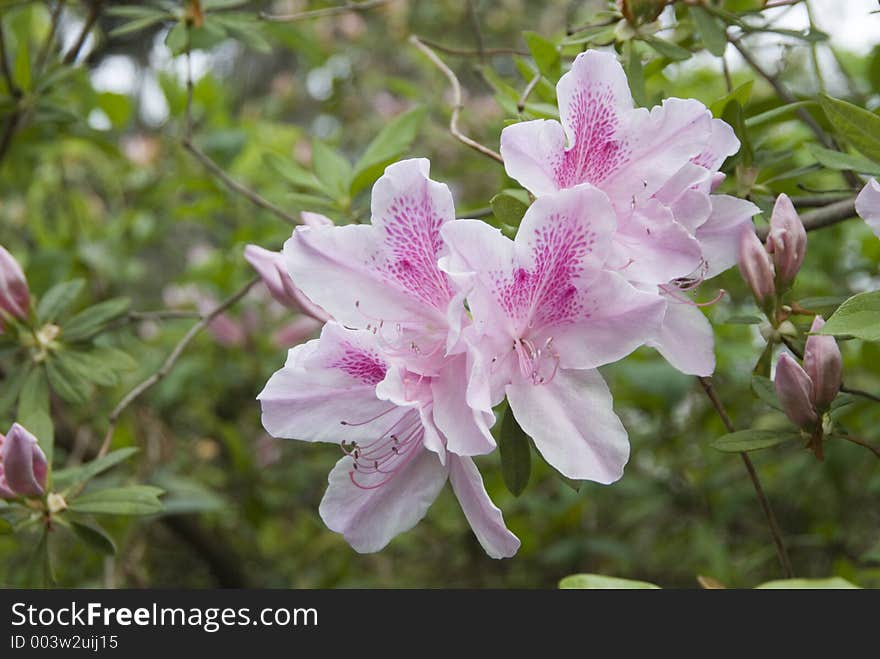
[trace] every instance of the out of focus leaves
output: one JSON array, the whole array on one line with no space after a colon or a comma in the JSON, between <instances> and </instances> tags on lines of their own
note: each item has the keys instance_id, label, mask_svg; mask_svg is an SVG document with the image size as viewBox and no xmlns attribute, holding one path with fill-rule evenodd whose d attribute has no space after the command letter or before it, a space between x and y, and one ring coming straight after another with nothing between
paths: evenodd
<instances>
[{"instance_id":1,"label":"out of focus leaves","mask_svg":"<svg viewBox=\"0 0 880 659\"><path fill-rule=\"evenodd\" d=\"M559 583L559 589L611 589L615 590L628 589L659 589L660 587L652 583L647 582L607 576L596 574L575 574L563 578Z\"/></svg>"},{"instance_id":2,"label":"out of focus leaves","mask_svg":"<svg viewBox=\"0 0 880 659\"><path fill-rule=\"evenodd\" d=\"M825 114L838 133L842 136L857 150L875 162L880 163L880 116L870 111L842 100L836 99L826 95L820 95L819 102Z\"/></svg>"},{"instance_id":3,"label":"out of focus leaves","mask_svg":"<svg viewBox=\"0 0 880 659\"><path fill-rule=\"evenodd\" d=\"M880 291L858 293L844 302L840 306L828 320L821 330L820 334L840 336L850 336L868 341L880 341Z\"/></svg>"}]
</instances>

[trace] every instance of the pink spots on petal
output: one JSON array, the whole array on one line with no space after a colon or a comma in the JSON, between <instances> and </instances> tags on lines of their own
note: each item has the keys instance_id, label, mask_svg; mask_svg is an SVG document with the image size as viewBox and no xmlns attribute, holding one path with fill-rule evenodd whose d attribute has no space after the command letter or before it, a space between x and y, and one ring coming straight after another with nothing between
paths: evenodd
<instances>
[{"instance_id":1,"label":"pink spots on petal","mask_svg":"<svg viewBox=\"0 0 880 659\"><path fill-rule=\"evenodd\" d=\"M625 141L617 135L619 119L614 103L613 91L609 85L597 85L577 90L570 102L570 129L573 135L573 143L564 153L557 156L551 164L560 187L567 188L586 182L597 185L628 162L630 153Z\"/></svg>"},{"instance_id":2,"label":"pink spots on petal","mask_svg":"<svg viewBox=\"0 0 880 659\"><path fill-rule=\"evenodd\" d=\"M373 351L353 346L349 343L343 343L341 354L329 364L329 368L336 368L368 385L375 386L384 379L387 371L387 364Z\"/></svg>"},{"instance_id":3,"label":"pink spots on petal","mask_svg":"<svg viewBox=\"0 0 880 659\"><path fill-rule=\"evenodd\" d=\"M421 302L439 309L444 309L452 296L451 288L445 274L438 269L437 262L443 243L439 233L444 219L435 209L429 196L421 197L401 196L394 199L388 209L388 216L383 218L385 252L377 266L387 280L401 288Z\"/></svg>"},{"instance_id":4,"label":"pink spots on petal","mask_svg":"<svg viewBox=\"0 0 880 659\"><path fill-rule=\"evenodd\" d=\"M548 218L546 225L536 229L529 245L534 260L531 271L519 266L510 273L494 272L490 274L499 304L521 332L534 327L544 327L572 322L584 318L589 311L584 305L578 281L584 270L584 258L593 251L597 236L589 226L557 213Z\"/></svg>"}]
</instances>

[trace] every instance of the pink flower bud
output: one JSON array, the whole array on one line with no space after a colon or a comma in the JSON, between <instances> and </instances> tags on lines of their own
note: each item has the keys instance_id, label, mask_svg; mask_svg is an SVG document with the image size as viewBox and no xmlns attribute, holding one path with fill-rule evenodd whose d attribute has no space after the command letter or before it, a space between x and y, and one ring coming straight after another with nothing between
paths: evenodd
<instances>
[{"instance_id":1,"label":"pink flower bud","mask_svg":"<svg viewBox=\"0 0 880 659\"><path fill-rule=\"evenodd\" d=\"M299 344L310 338L314 337L322 326L322 322L305 315L297 318L274 333L272 339L273 343L280 348L288 348Z\"/></svg>"},{"instance_id":2,"label":"pink flower bud","mask_svg":"<svg viewBox=\"0 0 880 659\"><path fill-rule=\"evenodd\" d=\"M241 346L245 341L247 337L245 330L241 324L225 313L221 313L212 320L208 326L209 330L219 344L225 347L232 348Z\"/></svg>"},{"instance_id":3,"label":"pink flower bud","mask_svg":"<svg viewBox=\"0 0 880 659\"><path fill-rule=\"evenodd\" d=\"M42 496L45 491L48 468L46 457L34 436L19 424L15 423L5 437L0 433L0 498L12 498L20 496Z\"/></svg>"},{"instance_id":4,"label":"pink flower bud","mask_svg":"<svg viewBox=\"0 0 880 659\"><path fill-rule=\"evenodd\" d=\"M0 245L0 308L13 316L22 319L28 315L30 303L30 297L27 283L23 271L12 255Z\"/></svg>"},{"instance_id":5,"label":"pink flower bud","mask_svg":"<svg viewBox=\"0 0 880 659\"><path fill-rule=\"evenodd\" d=\"M804 260L807 240L806 230L791 201L787 195L781 193L777 198L771 217L769 234L767 240L767 250L772 256L780 286L787 289L794 280Z\"/></svg>"},{"instance_id":6,"label":"pink flower bud","mask_svg":"<svg viewBox=\"0 0 880 659\"><path fill-rule=\"evenodd\" d=\"M790 420L798 427L805 430L812 430L818 421L818 417L812 401L812 383L809 376L793 357L786 353L782 353L777 363L774 382L777 395L783 410Z\"/></svg>"},{"instance_id":7,"label":"pink flower bud","mask_svg":"<svg viewBox=\"0 0 880 659\"><path fill-rule=\"evenodd\" d=\"M770 257L754 231L749 229L742 232L740 239L738 263L741 275L752 291L757 301L761 304L775 296L774 269Z\"/></svg>"},{"instance_id":8,"label":"pink flower bud","mask_svg":"<svg viewBox=\"0 0 880 659\"><path fill-rule=\"evenodd\" d=\"M260 276L274 298L283 305L289 308L303 312L322 322L326 322L331 317L325 311L313 303L294 284L287 270L283 256L280 252L272 252L256 245L246 245L244 252L245 257ZM332 224L330 220L321 215L310 213L302 213L304 222L316 222L313 226L324 226L324 221L314 218L321 218ZM307 220L306 215L315 217Z\"/></svg>"},{"instance_id":9,"label":"pink flower bud","mask_svg":"<svg viewBox=\"0 0 880 659\"><path fill-rule=\"evenodd\" d=\"M823 411L827 409L839 392L842 379L842 356L834 337L811 334L806 341L803 361L805 370L812 382L812 399L817 409ZM811 333L818 333L826 323L822 317L816 316L811 327Z\"/></svg>"}]
</instances>

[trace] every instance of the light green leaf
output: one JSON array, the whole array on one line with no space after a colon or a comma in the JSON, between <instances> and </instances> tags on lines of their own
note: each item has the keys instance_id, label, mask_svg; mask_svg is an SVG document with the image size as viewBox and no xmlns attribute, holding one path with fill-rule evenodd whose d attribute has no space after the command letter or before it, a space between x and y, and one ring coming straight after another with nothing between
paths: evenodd
<instances>
[{"instance_id":1,"label":"light green leaf","mask_svg":"<svg viewBox=\"0 0 880 659\"><path fill-rule=\"evenodd\" d=\"M117 27L110 31L109 37L119 37L146 29L171 17L164 12L159 12L146 16L136 18Z\"/></svg>"},{"instance_id":2,"label":"light green leaf","mask_svg":"<svg viewBox=\"0 0 880 659\"><path fill-rule=\"evenodd\" d=\"M85 309L77 314L64 324L62 331L62 338L70 343L87 339L102 331L106 324L126 314L131 306L130 298L113 298Z\"/></svg>"},{"instance_id":3,"label":"light green leaf","mask_svg":"<svg viewBox=\"0 0 880 659\"><path fill-rule=\"evenodd\" d=\"M322 141L315 139L312 144L312 155L314 172L319 181L323 184L325 191L334 199L343 203L347 203L352 175L352 169L347 159L332 149Z\"/></svg>"},{"instance_id":4,"label":"light green leaf","mask_svg":"<svg viewBox=\"0 0 880 659\"><path fill-rule=\"evenodd\" d=\"M880 117L872 112L847 102L824 95L820 95L819 100L820 104L827 117L837 132L845 138L854 148L873 161L880 163Z\"/></svg>"},{"instance_id":5,"label":"light green leaf","mask_svg":"<svg viewBox=\"0 0 880 659\"><path fill-rule=\"evenodd\" d=\"M746 452L768 448L782 443L801 439L800 432L773 430L756 430L750 429L727 434L711 442L710 446L722 452L735 453Z\"/></svg>"},{"instance_id":6,"label":"light green leaf","mask_svg":"<svg viewBox=\"0 0 880 659\"><path fill-rule=\"evenodd\" d=\"M725 25L714 16L701 7L695 6L689 6L689 13L699 33L701 40L709 52L719 58L724 55L728 42L726 34Z\"/></svg>"},{"instance_id":7,"label":"light green leaf","mask_svg":"<svg viewBox=\"0 0 880 659\"><path fill-rule=\"evenodd\" d=\"M523 37L539 71L545 76L553 82L557 81L561 74L561 60L559 51L554 43L536 32L530 31L524 31Z\"/></svg>"},{"instance_id":8,"label":"light green leaf","mask_svg":"<svg viewBox=\"0 0 880 659\"><path fill-rule=\"evenodd\" d=\"M776 392L774 383L770 378L757 375L753 375L751 382L751 388L756 397L772 408L782 411Z\"/></svg>"},{"instance_id":9,"label":"light green leaf","mask_svg":"<svg viewBox=\"0 0 880 659\"><path fill-rule=\"evenodd\" d=\"M595 574L575 574L563 578L559 583L559 589L660 589L660 587L652 583L642 581L626 579Z\"/></svg>"},{"instance_id":10,"label":"light green leaf","mask_svg":"<svg viewBox=\"0 0 880 659\"><path fill-rule=\"evenodd\" d=\"M78 537L99 553L106 555L115 555L117 550L115 544L112 539L103 528L95 524L88 524L78 521L70 520L70 524L71 528Z\"/></svg>"},{"instance_id":11,"label":"light green leaf","mask_svg":"<svg viewBox=\"0 0 880 659\"><path fill-rule=\"evenodd\" d=\"M862 156L845 153L825 148L815 144L809 144L807 148L820 164L827 168L835 170L849 170L874 176L880 175L880 165Z\"/></svg>"},{"instance_id":12,"label":"light green leaf","mask_svg":"<svg viewBox=\"0 0 880 659\"><path fill-rule=\"evenodd\" d=\"M710 109L713 115L718 118L722 117L727 106L732 101L736 101L742 108L750 101L754 80L749 80L734 89L726 95L710 105Z\"/></svg>"},{"instance_id":13,"label":"light green leaf","mask_svg":"<svg viewBox=\"0 0 880 659\"><path fill-rule=\"evenodd\" d=\"M13 404L17 399L22 388L30 372L30 365L17 369L14 374L7 376L0 391L0 417L10 410Z\"/></svg>"},{"instance_id":14,"label":"light green leaf","mask_svg":"<svg viewBox=\"0 0 880 659\"><path fill-rule=\"evenodd\" d=\"M849 336L868 341L880 341L880 291L858 293L844 302L840 306L828 320L820 332L822 335Z\"/></svg>"},{"instance_id":15,"label":"light green leaf","mask_svg":"<svg viewBox=\"0 0 880 659\"><path fill-rule=\"evenodd\" d=\"M659 54L674 62L688 60L692 55L691 51L669 41L653 36L645 36L640 38Z\"/></svg>"},{"instance_id":16,"label":"light green leaf","mask_svg":"<svg viewBox=\"0 0 880 659\"><path fill-rule=\"evenodd\" d=\"M149 486L135 485L121 488L108 488L85 493L69 503L69 509L74 512L93 514L143 515L159 513L163 507L158 498L164 491L159 488Z\"/></svg>"},{"instance_id":17,"label":"light green leaf","mask_svg":"<svg viewBox=\"0 0 880 659\"><path fill-rule=\"evenodd\" d=\"M85 285L85 281L81 279L76 279L60 283L53 286L42 296L37 306L37 315L40 322L45 323L53 322L63 314L73 304Z\"/></svg>"},{"instance_id":18,"label":"light green leaf","mask_svg":"<svg viewBox=\"0 0 880 659\"><path fill-rule=\"evenodd\" d=\"M56 353L46 362L46 371L51 389L63 399L69 403L77 405L85 403L90 397L92 392L90 384L74 369L69 368L62 354Z\"/></svg>"},{"instance_id":19,"label":"light green leaf","mask_svg":"<svg viewBox=\"0 0 880 659\"><path fill-rule=\"evenodd\" d=\"M37 438L49 464L51 464L54 435L54 428L50 414L48 381L45 368L39 366L31 371L24 383L19 397L17 421Z\"/></svg>"},{"instance_id":20,"label":"light green leaf","mask_svg":"<svg viewBox=\"0 0 880 659\"><path fill-rule=\"evenodd\" d=\"M635 45L635 41L630 39L625 42L623 48L623 53L624 57L623 61L624 67L634 101L638 106L642 107L646 105L647 95L646 96L644 69L638 50Z\"/></svg>"},{"instance_id":21,"label":"light green leaf","mask_svg":"<svg viewBox=\"0 0 880 659\"><path fill-rule=\"evenodd\" d=\"M58 489L67 489L86 482L98 475L124 461L139 451L137 447L127 447L111 452L104 456L78 466L56 471L53 480L54 486Z\"/></svg>"},{"instance_id":22,"label":"light green leaf","mask_svg":"<svg viewBox=\"0 0 880 659\"><path fill-rule=\"evenodd\" d=\"M425 107L416 107L394 118L376 135L354 167L352 182L350 188L350 193L353 197L366 187L374 182L381 174L385 167L407 150L415 139L427 113Z\"/></svg>"},{"instance_id":23,"label":"light green leaf","mask_svg":"<svg viewBox=\"0 0 880 659\"><path fill-rule=\"evenodd\" d=\"M264 160L271 169L291 183L296 186L310 189L321 192L325 192L325 188L313 173L307 170L291 159L283 157L277 154L272 153L264 155Z\"/></svg>"},{"instance_id":24,"label":"light green leaf","mask_svg":"<svg viewBox=\"0 0 880 659\"><path fill-rule=\"evenodd\" d=\"M530 204L530 200L528 194L525 190L515 189L507 189L498 194L489 201L494 215L499 222L515 227L518 227Z\"/></svg>"},{"instance_id":25,"label":"light green leaf","mask_svg":"<svg viewBox=\"0 0 880 659\"><path fill-rule=\"evenodd\" d=\"M531 453L530 438L520 426L508 406L503 419L498 438L498 445L501 461L502 474L506 486L511 493L518 496L523 492L528 483L531 472Z\"/></svg>"},{"instance_id":26,"label":"light green leaf","mask_svg":"<svg viewBox=\"0 0 880 659\"><path fill-rule=\"evenodd\" d=\"M840 577L832 577L823 579L796 579L776 580L764 583L756 587L756 589L859 589L860 587Z\"/></svg>"}]
</instances>

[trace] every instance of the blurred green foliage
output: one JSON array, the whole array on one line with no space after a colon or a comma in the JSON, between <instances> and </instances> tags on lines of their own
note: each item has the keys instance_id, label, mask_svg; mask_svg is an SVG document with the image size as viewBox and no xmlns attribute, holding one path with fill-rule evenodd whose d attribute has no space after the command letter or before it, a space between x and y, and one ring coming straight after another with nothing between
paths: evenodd
<instances>
[{"instance_id":1,"label":"blurred green foliage","mask_svg":"<svg viewBox=\"0 0 880 659\"><path fill-rule=\"evenodd\" d=\"M165 378L123 414L112 446L142 448L133 460L95 480L106 487L140 481L166 490L162 515L106 523L119 551L108 559L60 528L54 546L58 583L64 586L483 587L553 587L568 573L598 573L692 588L701 574L731 586L749 587L781 576L765 519L739 458L708 446L725 431L695 379L679 374L648 348L604 370L633 445L626 476L612 487L587 483L574 492L537 459L528 486L519 498L506 491L497 454L478 460L490 493L523 545L515 559L497 562L485 557L449 491L443 494L422 523L377 555L359 556L323 525L316 511L338 449L272 440L262 430L256 395L285 357L272 335L292 319L258 288L227 315L245 330L231 343L204 332ZM749 120L784 104L767 83L745 67L733 68L731 96L716 56L725 14L676 7L675 28L632 41L604 2L549 3L521 0L475 0L478 32L465 1L405 2L291 23L258 21L257 12L285 13L306 10L304 2L230 2L230 14L217 23L206 1L202 26L191 26L193 141L228 174L292 215L304 209L326 213L339 223L369 219L369 186L386 162L367 147L394 118L413 112L384 137L398 138L400 155L431 157L433 177L452 186L460 217L485 208L503 189L517 189L499 165L452 139L447 79L406 41L412 33L472 54L440 54L459 75L465 90L462 131L493 149L534 71L543 73L521 116L551 116L555 111L554 80L578 50L618 40L637 96L649 106L669 95L698 98L737 126L745 149L727 164L723 191L747 195L767 211L780 191L796 198L848 185L839 172L814 154L817 139L790 111L749 126ZM155 14L119 10L99 14L94 38L73 66L62 64L91 5L67 2L59 27L64 50L51 45L41 58L55 3L2 2L2 28L16 93L3 80L0 114L21 113L0 167L0 242L19 258L37 297L61 281L82 277L88 284L72 310L124 295L136 310L195 309L200 299L223 300L252 275L241 253L246 242L278 249L291 227L230 190L181 147L187 105L186 67L186 32L175 20L193 9L191 3L148 3ZM795 442L752 454L775 509L799 577L841 576L863 586L880 586L880 468L871 454L852 444L829 444L822 464ZM129 321L104 340L132 355L138 364L113 387L99 389L81 405L53 399L56 469L96 453L111 409L132 386L156 370L194 321L183 319ZM751 393L751 373L763 345L755 326L725 322L757 311L735 269L710 284L728 293L707 311L716 328L716 388L738 427L790 429L784 417ZM794 297L841 296L876 287L880 242L855 220L811 233L806 261ZM880 95L879 50L866 57L840 52L835 95L872 108ZM856 340L842 343L848 385L880 393L880 345ZM776 33L789 43L780 80L806 98L816 92L808 41ZM39 537L0 535L4 584L20 585ZM880 405L857 398L839 416L853 433L879 442ZM522 214L523 196L514 192L501 200L501 222ZM719 11L753 11L758 3L711 4ZM481 44L535 55L479 54ZM3 386L15 375L1 354ZM567 26L598 25L569 35ZM810 113L830 131L816 105ZM15 414L7 410L0 427L8 427Z\"/></svg>"}]
</instances>

